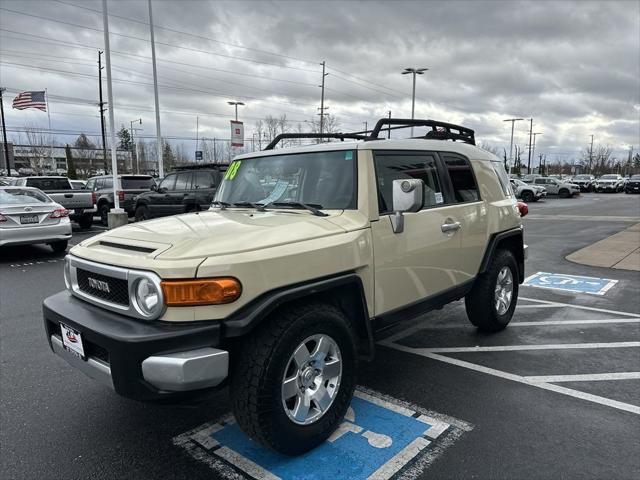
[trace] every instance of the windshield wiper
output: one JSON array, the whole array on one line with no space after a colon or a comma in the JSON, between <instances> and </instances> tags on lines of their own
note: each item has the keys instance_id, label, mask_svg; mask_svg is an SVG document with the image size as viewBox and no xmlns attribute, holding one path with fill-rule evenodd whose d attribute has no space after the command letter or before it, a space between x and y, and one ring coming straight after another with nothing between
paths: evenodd
<instances>
[{"instance_id":1,"label":"windshield wiper","mask_svg":"<svg viewBox=\"0 0 640 480\"><path fill-rule=\"evenodd\" d=\"M310 204L299 202L272 202L262 207L272 206L288 208L292 208L301 207L309 211L313 214L317 216L325 217L329 215L321 211L322 205L316 204Z\"/></svg>"},{"instance_id":2,"label":"windshield wiper","mask_svg":"<svg viewBox=\"0 0 640 480\"><path fill-rule=\"evenodd\" d=\"M223 201L219 201L215 200L216 201L212 201L211 205L215 205L220 206L221 209L223 210L228 207L232 205L231 204Z\"/></svg>"},{"instance_id":3,"label":"windshield wiper","mask_svg":"<svg viewBox=\"0 0 640 480\"><path fill-rule=\"evenodd\" d=\"M243 207L251 207L256 209L259 211L265 211L265 205L263 204L245 201L241 201L243 202L234 202L230 205L232 206Z\"/></svg>"}]
</instances>

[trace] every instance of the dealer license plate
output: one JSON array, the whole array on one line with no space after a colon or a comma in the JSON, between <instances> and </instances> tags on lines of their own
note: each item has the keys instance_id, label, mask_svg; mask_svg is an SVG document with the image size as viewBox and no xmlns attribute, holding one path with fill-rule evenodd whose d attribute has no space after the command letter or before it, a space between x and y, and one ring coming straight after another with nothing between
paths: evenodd
<instances>
[{"instance_id":1,"label":"dealer license plate","mask_svg":"<svg viewBox=\"0 0 640 480\"><path fill-rule=\"evenodd\" d=\"M82 358L85 356L83 347L82 338L80 332L61 323L60 325L61 329L63 344L66 350Z\"/></svg>"},{"instance_id":2,"label":"dealer license plate","mask_svg":"<svg viewBox=\"0 0 640 480\"><path fill-rule=\"evenodd\" d=\"M35 224L39 223L39 219L38 215L21 215L20 218L20 223L23 224Z\"/></svg>"}]
</instances>

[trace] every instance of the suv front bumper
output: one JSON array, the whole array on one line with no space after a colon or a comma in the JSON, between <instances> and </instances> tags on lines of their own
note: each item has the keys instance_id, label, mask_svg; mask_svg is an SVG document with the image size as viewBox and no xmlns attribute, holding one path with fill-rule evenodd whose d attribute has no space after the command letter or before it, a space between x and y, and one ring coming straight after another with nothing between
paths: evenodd
<instances>
[{"instance_id":1,"label":"suv front bumper","mask_svg":"<svg viewBox=\"0 0 640 480\"><path fill-rule=\"evenodd\" d=\"M70 364L101 383L110 387L122 396L142 400L148 400L165 396L172 393L197 390L219 386L228 376L229 361L228 352L218 348L220 341L220 323L173 325L162 322L147 322L126 317L97 307L76 298L64 291L45 299L43 306L43 311L46 334L52 350ZM63 348L60 327L61 323L80 332L85 352L84 360Z\"/></svg>"}]
</instances>

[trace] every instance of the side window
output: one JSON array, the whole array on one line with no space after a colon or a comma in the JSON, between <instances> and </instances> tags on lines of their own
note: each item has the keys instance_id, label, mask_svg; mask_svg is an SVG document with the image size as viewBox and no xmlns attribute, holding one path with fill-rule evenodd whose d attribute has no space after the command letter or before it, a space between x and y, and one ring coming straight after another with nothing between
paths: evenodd
<instances>
[{"instance_id":1,"label":"side window","mask_svg":"<svg viewBox=\"0 0 640 480\"><path fill-rule=\"evenodd\" d=\"M425 185L425 193L424 208L430 208L444 203L440 180L438 176L435 155L425 152L375 152L375 165L378 189L379 211L382 214L393 212L393 181L400 179L422 179Z\"/></svg>"},{"instance_id":2,"label":"side window","mask_svg":"<svg viewBox=\"0 0 640 480\"><path fill-rule=\"evenodd\" d=\"M196 171L194 173L193 188L205 189L214 187L215 183L211 172L205 171Z\"/></svg>"},{"instance_id":3,"label":"side window","mask_svg":"<svg viewBox=\"0 0 640 480\"><path fill-rule=\"evenodd\" d=\"M504 166L501 162L496 162L492 161L491 164L497 176L503 192L505 196L509 197L513 195L512 190L512 186L507 173Z\"/></svg>"},{"instance_id":4,"label":"side window","mask_svg":"<svg viewBox=\"0 0 640 480\"><path fill-rule=\"evenodd\" d=\"M98 178L96 181L96 190L100 190L104 188L104 178Z\"/></svg>"},{"instance_id":5,"label":"side window","mask_svg":"<svg viewBox=\"0 0 640 480\"><path fill-rule=\"evenodd\" d=\"M468 160L464 157L444 153L443 158L451 180L456 200L461 203L468 202L472 202L480 200L478 189L473 173L472 168Z\"/></svg>"},{"instance_id":6,"label":"side window","mask_svg":"<svg viewBox=\"0 0 640 480\"><path fill-rule=\"evenodd\" d=\"M164 188L165 189L169 190L173 190L175 185L176 175L174 174L170 174L165 177L161 182L158 187L158 189Z\"/></svg>"},{"instance_id":7,"label":"side window","mask_svg":"<svg viewBox=\"0 0 640 480\"><path fill-rule=\"evenodd\" d=\"M113 187L113 177L105 177L103 180L104 183L103 184L102 188L107 189L112 189Z\"/></svg>"},{"instance_id":8,"label":"side window","mask_svg":"<svg viewBox=\"0 0 640 480\"><path fill-rule=\"evenodd\" d=\"M191 188L191 172L182 172L177 174L176 181L174 189L177 190L183 190Z\"/></svg>"}]
</instances>

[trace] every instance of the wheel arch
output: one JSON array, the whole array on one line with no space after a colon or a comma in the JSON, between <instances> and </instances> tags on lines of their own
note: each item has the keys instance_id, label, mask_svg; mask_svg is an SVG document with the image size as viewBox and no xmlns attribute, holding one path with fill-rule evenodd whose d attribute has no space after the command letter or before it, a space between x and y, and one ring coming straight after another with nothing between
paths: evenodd
<instances>
[{"instance_id":1,"label":"wheel arch","mask_svg":"<svg viewBox=\"0 0 640 480\"><path fill-rule=\"evenodd\" d=\"M518 265L518 276L519 283L523 283L525 277L523 228L517 228L493 234L489 241L479 269L479 274L486 272L492 258L495 252L502 249L512 251Z\"/></svg>"},{"instance_id":2,"label":"wheel arch","mask_svg":"<svg viewBox=\"0 0 640 480\"><path fill-rule=\"evenodd\" d=\"M246 305L223 322L224 337L233 338L241 337L250 333L256 326L260 324L276 311L299 302L321 302L333 305L341 310L351 321L355 330L358 354L361 359L369 360L373 358L374 352L374 345L373 334L365 297L363 284L359 276L354 272L347 272L339 275L285 287L268 292Z\"/></svg>"}]
</instances>

